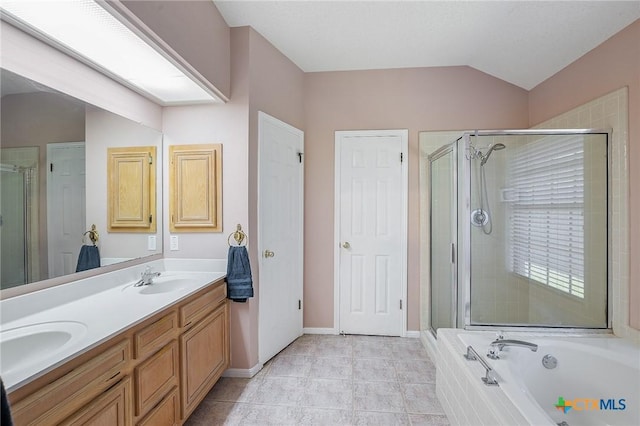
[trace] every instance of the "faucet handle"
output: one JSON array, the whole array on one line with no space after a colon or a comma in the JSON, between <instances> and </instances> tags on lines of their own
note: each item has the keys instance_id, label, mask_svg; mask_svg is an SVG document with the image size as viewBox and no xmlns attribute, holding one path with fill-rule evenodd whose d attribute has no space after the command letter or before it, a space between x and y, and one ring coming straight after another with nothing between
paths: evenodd
<instances>
[{"instance_id":1,"label":"faucet handle","mask_svg":"<svg viewBox=\"0 0 640 426\"><path fill-rule=\"evenodd\" d=\"M486 353L487 358L494 360L500 359L500 352L501 352L500 348L496 346L493 346L489 348L487 354Z\"/></svg>"},{"instance_id":2,"label":"faucet handle","mask_svg":"<svg viewBox=\"0 0 640 426\"><path fill-rule=\"evenodd\" d=\"M504 332L502 330L498 330L496 333L496 340L501 340L505 339Z\"/></svg>"}]
</instances>

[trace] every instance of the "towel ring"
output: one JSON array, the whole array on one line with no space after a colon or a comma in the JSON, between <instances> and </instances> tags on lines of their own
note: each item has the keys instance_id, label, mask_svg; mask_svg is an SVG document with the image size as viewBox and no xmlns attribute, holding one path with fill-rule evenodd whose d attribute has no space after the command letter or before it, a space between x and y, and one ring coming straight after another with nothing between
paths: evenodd
<instances>
[{"instance_id":1,"label":"towel ring","mask_svg":"<svg viewBox=\"0 0 640 426\"><path fill-rule=\"evenodd\" d=\"M98 232L95 224L92 224L91 229L87 231L83 234L83 244L84 242L84 237L88 234L89 234L89 238L93 244L95 246L99 239L99 234Z\"/></svg>"},{"instance_id":2,"label":"towel ring","mask_svg":"<svg viewBox=\"0 0 640 426\"><path fill-rule=\"evenodd\" d=\"M239 224L238 224L236 229L237 230L228 235L228 245L232 247L231 241L232 236L235 241L237 246L246 246L248 240L248 236L246 234L242 229L241 225Z\"/></svg>"}]
</instances>

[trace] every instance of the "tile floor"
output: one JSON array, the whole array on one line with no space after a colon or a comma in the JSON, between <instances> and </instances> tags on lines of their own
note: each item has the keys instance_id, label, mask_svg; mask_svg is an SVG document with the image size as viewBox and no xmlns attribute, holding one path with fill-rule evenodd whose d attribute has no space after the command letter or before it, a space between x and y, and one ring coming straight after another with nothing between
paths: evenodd
<instances>
[{"instance_id":1,"label":"tile floor","mask_svg":"<svg viewBox=\"0 0 640 426\"><path fill-rule=\"evenodd\" d=\"M435 385L436 371L419 339L367 336L303 335L276 356L253 379L221 378L187 422L187 426L216 425L449 425L436 396Z\"/></svg>"}]
</instances>

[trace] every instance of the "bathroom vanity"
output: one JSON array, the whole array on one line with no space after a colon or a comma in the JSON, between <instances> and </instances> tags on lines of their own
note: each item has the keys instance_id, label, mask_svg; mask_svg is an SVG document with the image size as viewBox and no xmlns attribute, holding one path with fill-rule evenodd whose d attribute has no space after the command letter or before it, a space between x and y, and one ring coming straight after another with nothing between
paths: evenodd
<instances>
[{"instance_id":1,"label":"bathroom vanity","mask_svg":"<svg viewBox=\"0 0 640 426\"><path fill-rule=\"evenodd\" d=\"M3 355L7 354L9 365L3 367L3 381L5 377L15 425L63 424L68 425L102 424L115 425L181 425L195 409L229 365L229 311L223 273L164 271L150 286L133 287L133 280L125 280L126 284L114 285L100 292L9 322L9 329L3 324ZM35 349L44 360L11 359L11 341L20 346L20 338L33 340L25 354ZM60 352L54 342L61 333L75 334L83 334L67 352ZM64 328L58 312L69 312L74 322L85 325L87 330ZM6 339L4 332L25 330L15 339ZM129 272L129 276L139 276L140 265ZM106 283L94 282L94 286L99 289ZM127 273L118 271L119 282ZM47 330L40 326L45 323L53 324ZM10 305L3 317L12 315ZM50 320L42 322L42 314ZM78 315L83 310L87 316Z\"/></svg>"}]
</instances>

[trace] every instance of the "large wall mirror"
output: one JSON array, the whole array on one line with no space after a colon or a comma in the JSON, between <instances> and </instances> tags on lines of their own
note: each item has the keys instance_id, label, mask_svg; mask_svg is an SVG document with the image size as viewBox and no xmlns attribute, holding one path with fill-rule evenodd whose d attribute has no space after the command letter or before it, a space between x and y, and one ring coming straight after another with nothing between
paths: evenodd
<instances>
[{"instance_id":1,"label":"large wall mirror","mask_svg":"<svg viewBox=\"0 0 640 426\"><path fill-rule=\"evenodd\" d=\"M99 236L97 244L101 267L125 261L162 253L162 134L158 131L81 101L1 68L0 151L1 174L0 185L0 286L2 290L75 273L81 246L94 244L86 233L95 223ZM156 200L154 220L158 220L155 233L107 233L107 148L154 145L158 156L155 160Z\"/></svg>"}]
</instances>

